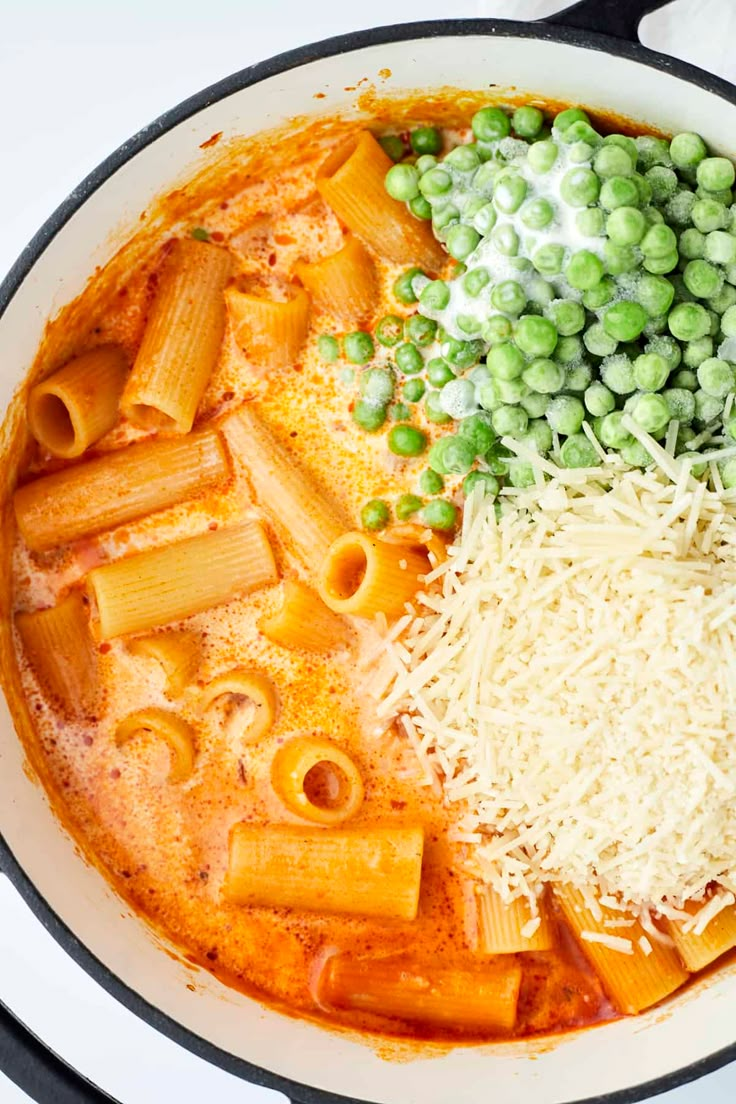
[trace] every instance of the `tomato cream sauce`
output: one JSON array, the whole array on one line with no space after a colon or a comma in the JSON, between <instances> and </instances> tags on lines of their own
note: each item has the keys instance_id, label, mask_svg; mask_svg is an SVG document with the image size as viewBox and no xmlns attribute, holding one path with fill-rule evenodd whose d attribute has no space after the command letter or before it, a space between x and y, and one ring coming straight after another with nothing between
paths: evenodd
<instances>
[{"instance_id":1,"label":"tomato cream sauce","mask_svg":"<svg viewBox=\"0 0 736 1104\"><path fill-rule=\"evenodd\" d=\"M463 848L450 840L451 817L439 794L428 784L408 744L395 727L378 728L366 689L365 658L376 643L373 629L360 630L350 648L326 656L288 651L268 641L258 628L259 619L278 605L279 587L271 587L180 623L201 635L203 658L196 682L174 706L196 729L196 765L191 779L174 785L167 780L170 753L162 742L142 735L118 748L113 737L117 724L130 712L151 705L173 707L164 694L163 674L151 660L131 655L123 638L98 646L103 694L99 714L93 723L70 723L47 702L15 641L20 691L30 714L32 755L66 823L127 901L195 961L229 983L288 1011L384 1035L428 1036L416 1025L321 1007L316 995L315 974L326 955L338 949L371 956L407 952L444 964L478 962ZM326 734L353 756L365 781L365 801L351 825L423 826L426 842L419 915L415 922L393 922L232 905L223 894L230 829L238 822L303 824L282 805L269 783L273 754L290 737L301 732ZM171 227L127 271L121 263L113 287L101 273L66 317L73 337L55 346L76 351L114 341L135 357L169 237L200 227L233 254L236 272L274 288L292 279L295 261L329 255L342 246L343 229L315 191L314 174L328 147L353 124L321 124L302 141L302 157L264 158L265 168L220 173L219 193L209 178L209 201L170 220ZM349 417L356 390L341 365L327 365L317 356L316 335L341 330L335 318L315 312L300 361L268 374L248 360L228 328L219 363L199 408L197 425L218 424L244 401L251 401L272 432L357 527L360 508L367 498L403 493L424 465L422 459L399 459L385 449L385 432L367 436ZM258 515L245 474L233 456L230 480L209 493L113 531L45 554L31 554L18 536L12 546L12 611L49 607L98 564ZM525 955L517 1033L550 1032L612 1015L597 981L563 933L557 951ZM282 704L276 723L257 746L247 745L229 730L220 714L200 713L196 692L215 676L241 665L262 669L276 682ZM62 466L34 446L19 449L21 482ZM379 263L381 289L373 320L388 312L409 315L388 292L399 270ZM292 548L270 533L282 576L307 578ZM95 446L96 455L146 435L123 422ZM442 431L426 422L429 436Z\"/></svg>"}]
</instances>

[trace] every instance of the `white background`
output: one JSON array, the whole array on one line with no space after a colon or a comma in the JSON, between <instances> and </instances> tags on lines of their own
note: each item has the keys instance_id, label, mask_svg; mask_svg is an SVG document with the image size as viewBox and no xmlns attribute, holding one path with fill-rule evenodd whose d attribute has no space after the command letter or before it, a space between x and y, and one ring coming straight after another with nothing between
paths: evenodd
<instances>
[{"instance_id":1,"label":"white background","mask_svg":"<svg viewBox=\"0 0 736 1104\"><path fill-rule=\"evenodd\" d=\"M29 238L63 198L101 159L147 122L193 92L260 59L304 43L363 27L417 19L470 16L539 17L565 6L566 0L372 0L196 0L0 0L0 213L0 275L6 271ZM153 1032L119 1005L68 960L7 883L0 876L0 995L38 1034L122 1104L159 1104L163 1099L192 1104L208 1099L224 1104L265 1104L284 1100L279 1094L249 1086L207 1065ZM667 10L649 17L641 29L645 43L736 80L736 3L732 0L675 0ZM659 1098L662 1104L732 1104L736 1099L735 1066ZM27 1104L28 1099L0 1074L0 1104Z\"/></svg>"}]
</instances>

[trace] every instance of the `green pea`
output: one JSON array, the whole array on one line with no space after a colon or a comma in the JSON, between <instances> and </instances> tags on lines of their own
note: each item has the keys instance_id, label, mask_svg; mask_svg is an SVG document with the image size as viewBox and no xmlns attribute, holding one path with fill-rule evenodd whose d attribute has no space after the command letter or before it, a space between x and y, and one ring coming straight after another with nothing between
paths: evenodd
<instances>
[{"instance_id":1,"label":"green pea","mask_svg":"<svg viewBox=\"0 0 736 1104\"><path fill-rule=\"evenodd\" d=\"M658 394L647 393L637 397L632 405L631 416L642 428L654 436L660 435L667 426L671 418L670 411L667 400Z\"/></svg>"},{"instance_id":2,"label":"green pea","mask_svg":"<svg viewBox=\"0 0 736 1104\"><path fill-rule=\"evenodd\" d=\"M554 352L554 360L567 368L571 365L583 359L585 355L585 349L581 337L577 335L568 336L560 338Z\"/></svg>"},{"instance_id":3,"label":"green pea","mask_svg":"<svg viewBox=\"0 0 736 1104\"><path fill-rule=\"evenodd\" d=\"M511 122L506 114L501 108L489 106L478 110L472 117L471 124L474 135L479 141L490 142L499 140L509 135L511 128Z\"/></svg>"},{"instance_id":4,"label":"green pea","mask_svg":"<svg viewBox=\"0 0 736 1104\"><path fill-rule=\"evenodd\" d=\"M646 172L645 177L652 189L652 198L655 203L663 205L674 195L678 184L677 174L670 168L658 165L651 168Z\"/></svg>"},{"instance_id":5,"label":"green pea","mask_svg":"<svg viewBox=\"0 0 736 1104\"><path fill-rule=\"evenodd\" d=\"M556 115L553 124L554 128L561 133L565 132L570 126L579 121L589 123L589 118L585 111L578 107L571 107L563 110Z\"/></svg>"},{"instance_id":6,"label":"green pea","mask_svg":"<svg viewBox=\"0 0 736 1104\"><path fill-rule=\"evenodd\" d=\"M441 492L444 487L444 478L438 473L431 469L427 469L421 473L419 480L419 489L425 494L433 495Z\"/></svg>"},{"instance_id":7,"label":"green pea","mask_svg":"<svg viewBox=\"0 0 736 1104\"><path fill-rule=\"evenodd\" d=\"M432 218L432 208L428 201L421 195L418 195L409 201L408 205L409 209L414 216L420 219L429 220Z\"/></svg>"},{"instance_id":8,"label":"green pea","mask_svg":"<svg viewBox=\"0 0 736 1104\"><path fill-rule=\"evenodd\" d=\"M667 381L670 371L669 364L664 357L656 353L646 353L638 356L634 362L634 379L638 389L648 392L656 392L661 390Z\"/></svg>"},{"instance_id":9,"label":"green pea","mask_svg":"<svg viewBox=\"0 0 736 1104\"><path fill-rule=\"evenodd\" d=\"M498 479L490 472L483 472L475 470L470 472L465 478L462 485L463 494L468 497L478 488L480 488L480 493L494 498L498 495L500 489Z\"/></svg>"},{"instance_id":10,"label":"green pea","mask_svg":"<svg viewBox=\"0 0 736 1104\"><path fill-rule=\"evenodd\" d=\"M614 394L601 381L593 381L586 389L584 395L584 404L588 412L594 417L603 417L615 409L616 402Z\"/></svg>"},{"instance_id":11,"label":"green pea","mask_svg":"<svg viewBox=\"0 0 736 1104\"><path fill-rule=\"evenodd\" d=\"M600 183L597 174L586 167L575 167L567 171L560 182L560 195L565 202L574 207L586 207L598 199L600 188ZM597 156L605 151L601 150Z\"/></svg>"},{"instance_id":12,"label":"green pea","mask_svg":"<svg viewBox=\"0 0 736 1104\"><path fill-rule=\"evenodd\" d=\"M615 145L626 150L630 157L632 162L636 163L638 156L638 151L636 143L633 139L625 135L613 133L605 136L603 139L603 145Z\"/></svg>"},{"instance_id":13,"label":"green pea","mask_svg":"<svg viewBox=\"0 0 736 1104\"><path fill-rule=\"evenodd\" d=\"M543 312L555 298L555 292L552 286L547 280L540 276L535 275L527 277L526 284L526 290L530 303L540 308Z\"/></svg>"},{"instance_id":14,"label":"green pea","mask_svg":"<svg viewBox=\"0 0 736 1104\"><path fill-rule=\"evenodd\" d=\"M519 245L519 238L518 234L512 225L508 223L495 227L492 232L491 238L495 247L500 254L507 256L514 256L518 253Z\"/></svg>"},{"instance_id":15,"label":"green pea","mask_svg":"<svg viewBox=\"0 0 736 1104\"><path fill-rule=\"evenodd\" d=\"M458 512L456 507L450 502L443 499L435 499L424 506L420 514L421 523L431 528L443 531L452 530L457 523Z\"/></svg>"},{"instance_id":16,"label":"green pea","mask_svg":"<svg viewBox=\"0 0 736 1104\"><path fill-rule=\"evenodd\" d=\"M401 161L405 155L405 147L403 142L399 136L395 135L383 135L378 140L385 153L389 156L392 161L397 162Z\"/></svg>"},{"instance_id":17,"label":"green pea","mask_svg":"<svg viewBox=\"0 0 736 1104\"><path fill-rule=\"evenodd\" d=\"M419 195L419 174L413 165L403 163L392 166L388 171L385 178L385 189L393 199L403 202L407 202Z\"/></svg>"},{"instance_id":18,"label":"green pea","mask_svg":"<svg viewBox=\"0 0 736 1104\"><path fill-rule=\"evenodd\" d=\"M733 193L732 189L724 189L716 191L711 191L698 185L696 192L697 198L713 200L728 207L733 203Z\"/></svg>"},{"instance_id":19,"label":"green pea","mask_svg":"<svg viewBox=\"0 0 736 1104\"><path fill-rule=\"evenodd\" d=\"M579 332L584 328L586 320L585 311L581 304L571 299L558 299L552 301L547 307L545 313L552 322L560 336L570 336Z\"/></svg>"},{"instance_id":20,"label":"green pea","mask_svg":"<svg viewBox=\"0 0 736 1104\"><path fill-rule=\"evenodd\" d=\"M720 473L722 484L725 490L732 489L736 484L736 465L732 459L727 461L720 466Z\"/></svg>"},{"instance_id":21,"label":"green pea","mask_svg":"<svg viewBox=\"0 0 736 1104\"><path fill-rule=\"evenodd\" d=\"M613 276L618 276L638 269L639 263L637 255L633 247L629 246L619 245L608 239L604 246L604 259L606 271Z\"/></svg>"},{"instance_id":22,"label":"green pea","mask_svg":"<svg viewBox=\"0 0 736 1104\"><path fill-rule=\"evenodd\" d=\"M641 242L641 248L646 257L662 257L677 249L677 237L672 229L663 222L650 226Z\"/></svg>"},{"instance_id":23,"label":"green pea","mask_svg":"<svg viewBox=\"0 0 736 1104\"><path fill-rule=\"evenodd\" d=\"M723 400L736 386L733 369L727 361L716 358L709 358L702 362L697 371L697 378L701 389L707 394Z\"/></svg>"},{"instance_id":24,"label":"green pea","mask_svg":"<svg viewBox=\"0 0 736 1104\"><path fill-rule=\"evenodd\" d=\"M732 188L736 175L732 162L725 157L706 157L698 163L696 173L698 185L711 192L715 192Z\"/></svg>"},{"instance_id":25,"label":"green pea","mask_svg":"<svg viewBox=\"0 0 736 1104\"><path fill-rule=\"evenodd\" d=\"M480 234L473 227L462 224L458 224L451 227L447 235L446 242L448 251L453 258L463 261L474 251L480 240Z\"/></svg>"},{"instance_id":26,"label":"green pea","mask_svg":"<svg viewBox=\"0 0 736 1104\"><path fill-rule=\"evenodd\" d=\"M580 290L588 290L596 286L604 275L604 266L599 257L587 250L579 250L572 255L565 270L565 276L571 287Z\"/></svg>"},{"instance_id":27,"label":"green pea","mask_svg":"<svg viewBox=\"0 0 736 1104\"><path fill-rule=\"evenodd\" d=\"M470 297L477 297L481 292L490 282L491 277L487 269L479 267L468 271L462 279L463 288Z\"/></svg>"},{"instance_id":28,"label":"green pea","mask_svg":"<svg viewBox=\"0 0 736 1104\"><path fill-rule=\"evenodd\" d=\"M398 301L404 304L409 305L417 302L417 296L414 291L412 285L415 278L425 276L420 268L412 267L407 270L398 277L393 286L393 291L394 295Z\"/></svg>"},{"instance_id":29,"label":"green pea","mask_svg":"<svg viewBox=\"0 0 736 1104\"><path fill-rule=\"evenodd\" d=\"M445 204L436 206L433 212L432 221L432 227L435 235L443 240L446 238L450 228L458 223L460 215L458 208L452 203L449 202Z\"/></svg>"},{"instance_id":30,"label":"green pea","mask_svg":"<svg viewBox=\"0 0 736 1104\"><path fill-rule=\"evenodd\" d=\"M642 135L635 139L638 155L638 162L641 170L647 170L656 165L663 165L668 168L671 164L671 160L668 141L649 135Z\"/></svg>"},{"instance_id":31,"label":"green pea","mask_svg":"<svg viewBox=\"0 0 736 1104\"><path fill-rule=\"evenodd\" d=\"M470 442L474 449L476 455L485 454L493 444L496 438L490 415L486 412L478 412L460 420L458 431L459 435Z\"/></svg>"},{"instance_id":32,"label":"green pea","mask_svg":"<svg viewBox=\"0 0 736 1104\"><path fill-rule=\"evenodd\" d=\"M620 450L621 458L631 467L636 467L645 468L649 466L653 463L653 459L648 451L639 441L632 439L630 443L623 446Z\"/></svg>"},{"instance_id":33,"label":"green pea","mask_svg":"<svg viewBox=\"0 0 736 1104\"><path fill-rule=\"evenodd\" d=\"M668 273L675 269L678 263L678 254L675 249L671 253L660 256L646 256L643 261L643 268L648 272L657 275L663 275Z\"/></svg>"},{"instance_id":34,"label":"green pea","mask_svg":"<svg viewBox=\"0 0 736 1104\"><path fill-rule=\"evenodd\" d=\"M359 365L364 365L373 357L375 349L372 337L367 333L363 331L357 331L346 334L343 340L343 348L346 359L351 363Z\"/></svg>"},{"instance_id":35,"label":"green pea","mask_svg":"<svg viewBox=\"0 0 736 1104\"><path fill-rule=\"evenodd\" d=\"M567 437L560 449L560 459L565 468L586 468L599 466L600 460L598 454L587 436L582 432L577 432Z\"/></svg>"},{"instance_id":36,"label":"green pea","mask_svg":"<svg viewBox=\"0 0 736 1104\"><path fill-rule=\"evenodd\" d=\"M698 134L691 132L681 132L672 138L669 151L673 164L677 167L682 169L695 168L707 155L707 148L704 141Z\"/></svg>"},{"instance_id":37,"label":"green pea","mask_svg":"<svg viewBox=\"0 0 736 1104\"><path fill-rule=\"evenodd\" d=\"M395 355L396 363L401 372L407 375L413 375L422 371L424 367L424 361L421 353L415 344L406 342L398 346Z\"/></svg>"},{"instance_id":38,"label":"green pea","mask_svg":"<svg viewBox=\"0 0 736 1104\"><path fill-rule=\"evenodd\" d=\"M647 314L643 307L638 303L627 301L620 301L611 305L606 309L603 320L604 329L607 334L618 341L634 341L639 337L647 321Z\"/></svg>"},{"instance_id":39,"label":"green pea","mask_svg":"<svg viewBox=\"0 0 736 1104\"><path fill-rule=\"evenodd\" d=\"M519 440L528 447L541 454L547 453L551 450L553 443L553 434L550 426L545 417L539 416L530 421L527 430Z\"/></svg>"},{"instance_id":40,"label":"green pea","mask_svg":"<svg viewBox=\"0 0 736 1104\"><path fill-rule=\"evenodd\" d=\"M388 446L391 452L401 457L412 457L420 455L426 448L427 440L425 434L420 430L410 425L399 424L393 427L390 431L388 437Z\"/></svg>"},{"instance_id":41,"label":"green pea","mask_svg":"<svg viewBox=\"0 0 736 1104\"><path fill-rule=\"evenodd\" d=\"M724 204L710 198L696 199L692 209L692 223L703 234L726 228L729 222L729 212Z\"/></svg>"},{"instance_id":42,"label":"green pea","mask_svg":"<svg viewBox=\"0 0 736 1104\"><path fill-rule=\"evenodd\" d=\"M449 193L452 187L452 178L449 172L440 167L435 167L426 172L419 178L418 185L418 189L421 194L430 201L438 199Z\"/></svg>"},{"instance_id":43,"label":"green pea","mask_svg":"<svg viewBox=\"0 0 736 1104\"><path fill-rule=\"evenodd\" d=\"M656 317L667 314L675 296L675 289L671 282L664 277L644 273L639 279L635 290L636 299L650 317Z\"/></svg>"},{"instance_id":44,"label":"green pea","mask_svg":"<svg viewBox=\"0 0 736 1104\"><path fill-rule=\"evenodd\" d=\"M513 214L520 208L527 194L527 184L525 179L518 173L508 169L504 174L497 177L493 198L493 202L499 212L506 214Z\"/></svg>"},{"instance_id":45,"label":"green pea","mask_svg":"<svg viewBox=\"0 0 736 1104\"><path fill-rule=\"evenodd\" d=\"M390 314L382 317L377 324L375 331L376 340L382 345L388 347L393 347L402 339L404 321L396 315Z\"/></svg>"},{"instance_id":46,"label":"green pea","mask_svg":"<svg viewBox=\"0 0 736 1104\"><path fill-rule=\"evenodd\" d=\"M671 418L676 420L682 425L689 425L695 414L695 402L692 391L689 389L672 387L663 391L662 396L667 401Z\"/></svg>"},{"instance_id":47,"label":"green pea","mask_svg":"<svg viewBox=\"0 0 736 1104\"><path fill-rule=\"evenodd\" d=\"M385 405L392 399L394 392L394 380L391 371L383 367L375 367L362 372L360 379L360 391L363 398L372 402Z\"/></svg>"},{"instance_id":48,"label":"green pea","mask_svg":"<svg viewBox=\"0 0 736 1104\"><path fill-rule=\"evenodd\" d=\"M520 314L526 305L527 297L522 287L516 280L505 280L495 286L491 295L491 302L497 310L510 314Z\"/></svg>"},{"instance_id":49,"label":"green pea","mask_svg":"<svg viewBox=\"0 0 736 1104\"><path fill-rule=\"evenodd\" d=\"M631 444L635 439L623 424L623 412L615 411L602 418L600 425L600 441L608 448L620 449Z\"/></svg>"},{"instance_id":50,"label":"green pea","mask_svg":"<svg viewBox=\"0 0 736 1104\"><path fill-rule=\"evenodd\" d=\"M528 424L528 415L522 407L514 405L502 405L492 412L492 425L499 437L504 436L518 437L526 431Z\"/></svg>"},{"instance_id":51,"label":"green pea","mask_svg":"<svg viewBox=\"0 0 736 1104\"><path fill-rule=\"evenodd\" d=\"M724 282L719 292L707 301L708 308L714 311L718 314L723 314L728 308L736 303L736 289L730 284Z\"/></svg>"},{"instance_id":52,"label":"green pea","mask_svg":"<svg viewBox=\"0 0 736 1104\"><path fill-rule=\"evenodd\" d=\"M521 211L521 219L525 226L533 230L538 230L542 229L551 223L554 218L554 209L551 203L546 199L542 197L538 197L527 202Z\"/></svg>"},{"instance_id":53,"label":"green pea","mask_svg":"<svg viewBox=\"0 0 736 1104\"><path fill-rule=\"evenodd\" d=\"M725 231L712 231L706 235L704 251L705 259L713 264L728 265L736 263L736 237Z\"/></svg>"},{"instance_id":54,"label":"green pea","mask_svg":"<svg viewBox=\"0 0 736 1104\"><path fill-rule=\"evenodd\" d=\"M704 260L696 259L688 262L683 273L684 284L691 293L698 298L711 298L719 291L723 281L723 276L715 266Z\"/></svg>"},{"instance_id":55,"label":"green pea","mask_svg":"<svg viewBox=\"0 0 736 1104\"><path fill-rule=\"evenodd\" d=\"M477 169L480 163L480 158L475 144L462 144L453 148L445 157L444 165L449 165L461 173L468 173Z\"/></svg>"},{"instance_id":56,"label":"green pea","mask_svg":"<svg viewBox=\"0 0 736 1104\"><path fill-rule=\"evenodd\" d=\"M405 422L409 420L411 416L411 410L405 403L395 403L389 407L388 414L390 420L394 422Z\"/></svg>"},{"instance_id":57,"label":"green pea","mask_svg":"<svg viewBox=\"0 0 736 1104\"><path fill-rule=\"evenodd\" d=\"M533 360L522 374L522 379L532 391L544 394L554 394L561 390L564 384L565 376L565 371L563 367L551 360L543 358Z\"/></svg>"},{"instance_id":58,"label":"green pea","mask_svg":"<svg viewBox=\"0 0 736 1104\"><path fill-rule=\"evenodd\" d=\"M569 365L566 371L565 386L565 390L569 392L584 392L590 383L592 378L592 370L590 366L587 362L581 362Z\"/></svg>"},{"instance_id":59,"label":"green pea","mask_svg":"<svg viewBox=\"0 0 736 1104\"><path fill-rule=\"evenodd\" d=\"M545 174L550 171L558 157L558 147L554 141L550 140L545 140L534 143L529 149L527 153L527 160L530 167L536 174L541 175Z\"/></svg>"},{"instance_id":60,"label":"green pea","mask_svg":"<svg viewBox=\"0 0 736 1104\"><path fill-rule=\"evenodd\" d=\"M566 395L558 395L550 400L546 413L546 418L552 430L562 435L568 436L578 432L585 418L585 407L578 397Z\"/></svg>"},{"instance_id":61,"label":"green pea","mask_svg":"<svg viewBox=\"0 0 736 1104\"><path fill-rule=\"evenodd\" d=\"M705 246L705 237L702 232L694 228L688 228L679 236L678 247L680 256L687 260L701 258L704 256Z\"/></svg>"},{"instance_id":62,"label":"green pea","mask_svg":"<svg viewBox=\"0 0 736 1104\"><path fill-rule=\"evenodd\" d=\"M425 398L424 405L425 414L428 420L434 424L446 424L452 421L451 417L443 410L440 404L440 392L435 390L427 393Z\"/></svg>"},{"instance_id":63,"label":"green pea","mask_svg":"<svg viewBox=\"0 0 736 1104\"><path fill-rule=\"evenodd\" d=\"M320 356L326 363L333 363L339 358L339 345L337 339L331 335L323 334L317 338L317 348Z\"/></svg>"},{"instance_id":64,"label":"green pea","mask_svg":"<svg viewBox=\"0 0 736 1104\"><path fill-rule=\"evenodd\" d=\"M424 381L418 378L414 377L405 382L402 389L402 397L408 402L415 403L421 400L425 393L426 387Z\"/></svg>"},{"instance_id":65,"label":"green pea","mask_svg":"<svg viewBox=\"0 0 736 1104\"><path fill-rule=\"evenodd\" d=\"M727 308L722 317L720 325L724 336L728 337L732 337L736 336L736 306Z\"/></svg>"},{"instance_id":66,"label":"green pea","mask_svg":"<svg viewBox=\"0 0 736 1104\"><path fill-rule=\"evenodd\" d=\"M452 369L443 358L437 357L430 360L427 365L427 376L428 380L433 387L441 388L449 381L456 378L456 376Z\"/></svg>"},{"instance_id":67,"label":"green pea","mask_svg":"<svg viewBox=\"0 0 736 1104\"><path fill-rule=\"evenodd\" d=\"M645 346L644 352L655 352L663 356L667 361L670 367L670 371L676 370L680 363L682 356L681 348L677 341L668 335L658 335L650 340Z\"/></svg>"},{"instance_id":68,"label":"green pea","mask_svg":"<svg viewBox=\"0 0 736 1104\"><path fill-rule=\"evenodd\" d=\"M452 366L464 371L476 364L484 352L483 342L478 340L466 341L451 339L443 345L442 355Z\"/></svg>"},{"instance_id":69,"label":"green pea","mask_svg":"<svg viewBox=\"0 0 736 1104\"><path fill-rule=\"evenodd\" d=\"M583 294L582 301L585 308L592 311L596 311L611 301L614 297L616 293L616 286L613 280L608 277L604 277L599 283L592 288L588 290Z\"/></svg>"},{"instance_id":70,"label":"green pea","mask_svg":"<svg viewBox=\"0 0 736 1104\"><path fill-rule=\"evenodd\" d=\"M549 400L547 395L532 391L521 397L520 404L526 412L529 418L537 420L543 418L546 412Z\"/></svg>"},{"instance_id":71,"label":"green pea","mask_svg":"<svg viewBox=\"0 0 736 1104\"><path fill-rule=\"evenodd\" d=\"M441 475L454 474L466 474L471 468L476 456L472 442L465 438L454 435L439 438L431 447L428 456L428 462L430 467Z\"/></svg>"},{"instance_id":72,"label":"green pea","mask_svg":"<svg viewBox=\"0 0 736 1104\"><path fill-rule=\"evenodd\" d=\"M409 493L401 495L397 500L395 508L396 518L401 521L407 521L422 507L423 501L419 496Z\"/></svg>"},{"instance_id":73,"label":"green pea","mask_svg":"<svg viewBox=\"0 0 736 1104\"><path fill-rule=\"evenodd\" d=\"M583 337L583 341L587 350L593 355L598 356L605 357L614 353L618 344L617 340L609 335L604 328L603 323L593 323L586 331Z\"/></svg>"},{"instance_id":74,"label":"green pea","mask_svg":"<svg viewBox=\"0 0 736 1104\"><path fill-rule=\"evenodd\" d=\"M636 166L629 152L624 148L610 144L602 146L597 152L593 162L593 168L600 178L624 177L629 176L635 171Z\"/></svg>"},{"instance_id":75,"label":"green pea","mask_svg":"<svg viewBox=\"0 0 736 1104\"><path fill-rule=\"evenodd\" d=\"M507 380L500 378L494 378L492 381L501 404L512 405L520 403L522 399L528 392L527 386L520 377L515 379Z\"/></svg>"},{"instance_id":76,"label":"green pea","mask_svg":"<svg viewBox=\"0 0 736 1104\"><path fill-rule=\"evenodd\" d=\"M548 357L554 350L558 340L557 330L552 322L548 319L532 315L524 315L519 319L514 331L514 340L521 351L530 357Z\"/></svg>"},{"instance_id":77,"label":"green pea","mask_svg":"<svg viewBox=\"0 0 736 1104\"><path fill-rule=\"evenodd\" d=\"M565 250L563 246L551 243L546 243L535 250L532 259L533 266L539 273L545 276L554 276L561 272L565 254Z\"/></svg>"},{"instance_id":78,"label":"green pea","mask_svg":"<svg viewBox=\"0 0 736 1104\"><path fill-rule=\"evenodd\" d=\"M419 347L423 347L432 343L435 339L437 328L436 322L419 314L416 314L409 317L404 324L404 337L406 342L412 342Z\"/></svg>"},{"instance_id":79,"label":"green pea","mask_svg":"<svg viewBox=\"0 0 736 1104\"><path fill-rule=\"evenodd\" d=\"M525 105L514 110L511 120L511 125L516 134L523 138L532 139L538 136L544 124L544 116L541 110L531 105Z\"/></svg>"},{"instance_id":80,"label":"green pea","mask_svg":"<svg viewBox=\"0 0 736 1104\"><path fill-rule=\"evenodd\" d=\"M442 137L439 130L434 127L421 127L412 131L410 135L410 144L415 153L420 154L438 154L442 148Z\"/></svg>"},{"instance_id":81,"label":"green pea","mask_svg":"<svg viewBox=\"0 0 736 1104\"><path fill-rule=\"evenodd\" d=\"M634 182L638 191L639 206L645 208L651 203L652 197L652 187L648 180L640 172L635 172L631 178Z\"/></svg>"},{"instance_id":82,"label":"green pea","mask_svg":"<svg viewBox=\"0 0 736 1104\"><path fill-rule=\"evenodd\" d=\"M601 207L608 211L623 207L637 207L639 202L639 190L635 182L632 178L621 176L614 176L604 181L600 191L600 196L599 200Z\"/></svg>"},{"instance_id":83,"label":"green pea","mask_svg":"<svg viewBox=\"0 0 736 1104\"><path fill-rule=\"evenodd\" d=\"M634 365L630 358L624 354L606 356L600 367L600 376L607 389L614 394L622 396L632 394L637 387L634 371Z\"/></svg>"},{"instance_id":84,"label":"green pea","mask_svg":"<svg viewBox=\"0 0 736 1104\"><path fill-rule=\"evenodd\" d=\"M436 167L438 162L436 157L428 154L423 155L418 157L415 166L420 176L423 175L431 169Z\"/></svg>"},{"instance_id":85,"label":"green pea","mask_svg":"<svg viewBox=\"0 0 736 1104\"><path fill-rule=\"evenodd\" d=\"M643 213L633 206L620 206L613 210L606 221L606 231L611 241L617 245L625 246L636 245L641 241L646 232L647 226Z\"/></svg>"},{"instance_id":86,"label":"green pea","mask_svg":"<svg viewBox=\"0 0 736 1104\"><path fill-rule=\"evenodd\" d=\"M688 343L683 354L683 361L688 367L674 373L670 381L673 387L680 389L686 389L693 392L698 389L697 375L695 369L714 352L712 339L706 338L698 341ZM700 346L701 342L706 342L706 348L695 351L690 347L695 346Z\"/></svg>"},{"instance_id":87,"label":"green pea","mask_svg":"<svg viewBox=\"0 0 736 1104\"><path fill-rule=\"evenodd\" d=\"M366 503L361 510L361 523L364 529L371 531L383 530L387 525L390 519L390 508L384 500L374 499Z\"/></svg>"},{"instance_id":88,"label":"green pea","mask_svg":"<svg viewBox=\"0 0 736 1104\"><path fill-rule=\"evenodd\" d=\"M443 280L434 280L426 284L419 297L419 301L426 310L441 311L445 309L449 303L450 299L450 290L447 285Z\"/></svg>"},{"instance_id":89,"label":"green pea","mask_svg":"<svg viewBox=\"0 0 736 1104\"><path fill-rule=\"evenodd\" d=\"M709 394L701 389L694 393L695 407L695 421L703 425L709 425L721 416L724 405L723 399L717 397Z\"/></svg>"},{"instance_id":90,"label":"green pea","mask_svg":"<svg viewBox=\"0 0 736 1104\"><path fill-rule=\"evenodd\" d=\"M587 208L577 211L575 219L577 229L581 234L592 237L599 237L604 234L606 226L606 221L604 212L600 208L594 207L592 208Z\"/></svg>"}]
</instances>

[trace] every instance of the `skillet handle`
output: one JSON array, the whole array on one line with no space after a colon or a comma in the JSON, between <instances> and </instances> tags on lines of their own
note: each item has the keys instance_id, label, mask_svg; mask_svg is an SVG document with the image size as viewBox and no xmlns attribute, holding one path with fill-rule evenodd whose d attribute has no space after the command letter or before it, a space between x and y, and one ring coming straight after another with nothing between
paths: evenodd
<instances>
[{"instance_id":1,"label":"skillet handle","mask_svg":"<svg viewBox=\"0 0 736 1104\"><path fill-rule=\"evenodd\" d=\"M0 1070L37 1104L116 1104L113 1098L78 1073L51 1050L15 1017L8 1007L0 1001Z\"/></svg>"},{"instance_id":2,"label":"skillet handle","mask_svg":"<svg viewBox=\"0 0 736 1104\"><path fill-rule=\"evenodd\" d=\"M673 1L671 0L580 0L571 6L540 21L554 25L589 31L631 41L635 43L639 41L638 30L641 20L647 15Z\"/></svg>"}]
</instances>

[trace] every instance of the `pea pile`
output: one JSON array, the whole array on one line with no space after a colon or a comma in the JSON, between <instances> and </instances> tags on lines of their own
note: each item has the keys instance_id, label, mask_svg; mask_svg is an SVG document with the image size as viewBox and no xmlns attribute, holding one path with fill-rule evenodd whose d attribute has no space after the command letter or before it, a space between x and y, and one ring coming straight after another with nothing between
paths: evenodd
<instances>
[{"instance_id":1,"label":"pea pile","mask_svg":"<svg viewBox=\"0 0 736 1104\"><path fill-rule=\"evenodd\" d=\"M426 454L428 467L418 478L417 493L404 495L394 506L400 520L417 513L423 523L444 529L455 525L456 509L449 499L421 497L441 494L449 477L467 493L476 483L495 496L503 480L520 487L535 480L533 469L500 445L509 436L565 467L589 467L600 461L590 435L633 466L647 467L652 457L626 427L624 415L680 454L736 439L736 207L733 203L734 166L726 157L710 156L702 137L686 131L668 141L649 135L598 134L583 109L569 108L556 115L550 128L539 108L527 104L510 113L498 107L483 107L472 119L473 140L442 153L443 137L429 126L412 133L410 154L395 135L383 140L395 162L385 177L388 194L428 221L455 264L450 278L434 279L414 268L401 275L393 290L400 303L417 303L418 312L405 320L390 314L379 321L374 334L346 335L343 354L354 363L369 365L378 343L391 351L391 363L363 368L353 417L367 432L376 432L390 416L398 421L388 433L388 448L399 457ZM368 528L381 528L390 518L389 504L375 500L366 507L363 520ZM720 465L724 487L736 486L736 460ZM429 447L427 423L445 425L448 430Z\"/></svg>"}]
</instances>

